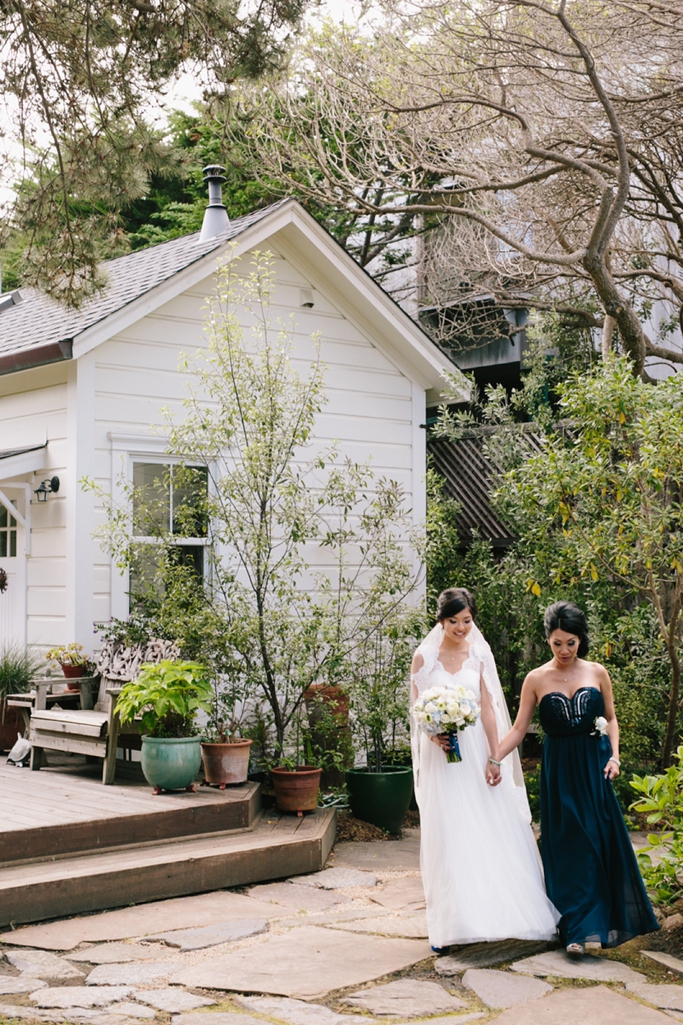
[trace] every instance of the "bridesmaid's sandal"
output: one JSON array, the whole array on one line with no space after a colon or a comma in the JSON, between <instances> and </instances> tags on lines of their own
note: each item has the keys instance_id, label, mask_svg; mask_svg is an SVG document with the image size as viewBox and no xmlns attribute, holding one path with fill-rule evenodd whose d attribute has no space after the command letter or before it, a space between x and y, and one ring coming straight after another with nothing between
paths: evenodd
<instances>
[{"instance_id":1,"label":"bridesmaid's sandal","mask_svg":"<svg viewBox=\"0 0 683 1025\"><path fill-rule=\"evenodd\" d=\"M450 947L448 946L443 947L431 946L431 950L438 955L446 955L450 952Z\"/></svg>"},{"instance_id":2,"label":"bridesmaid's sandal","mask_svg":"<svg viewBox=\"0 0 683 1025\"><path fill-rule=\"evenodd\" d=\"M571 956L583 956L585 952L583 944L579 943L569 943L566 948L567 954Z\"/></svg>"}]
</instances>

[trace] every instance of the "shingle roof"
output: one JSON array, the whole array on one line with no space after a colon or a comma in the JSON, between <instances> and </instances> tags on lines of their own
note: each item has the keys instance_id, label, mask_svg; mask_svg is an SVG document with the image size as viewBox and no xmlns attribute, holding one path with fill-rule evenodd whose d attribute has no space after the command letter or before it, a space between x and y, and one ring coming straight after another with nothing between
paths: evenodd
<instances>
[{"instance_id":1,"label":"shingle roof","mask_svg":"<svg viewBox=\"0 0 683 1025\"><path fill-rule=\"evenodd\" d=\"M0 311L0 373L20 368L18 361L27 366L67 358L71 355L71 341L77 336L216 249L291 200L286 199L233 220L227 231L203 243L199 243L199 232L185 236L102 263L102 268L109 280L103 290L89 298L77 309L65 307L35 289L20 289L22 302Z\"/></svg>"},{"instance_id":2,"label":"shingle roof","mask_svg":"<svg viewBox=\"0 0 683 1025\"><path fill-rule=\"evenodd\" d=\"M432 466L444 477L447 491L461 506L455 521L462 545L470 544L475 531L482 538L490 541L494 548L504 547L515 541L515 535L493 510L490 497L500 478L502 471L485 456L483 449L483 437L462 437L455 441L432 437L428 438L427 449ZM539 439L532 433L525 431L524 437L531 453L540 451Z\"/></svg>"}]
</instances>

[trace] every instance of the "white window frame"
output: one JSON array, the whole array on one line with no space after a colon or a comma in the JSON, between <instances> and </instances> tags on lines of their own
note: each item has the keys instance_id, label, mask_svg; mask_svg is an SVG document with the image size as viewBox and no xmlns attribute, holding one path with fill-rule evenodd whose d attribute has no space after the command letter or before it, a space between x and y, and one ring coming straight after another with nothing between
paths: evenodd
<instances>
[{"instance_id":1,"label":"white window frame","mask_svg":"<svg viewBox=\"0 0 683 1025\"><path fill-rule=\"evenodd\" d=\"M110 432L109 437L111 444L111 493L115 506L120 507L126 503L127 498L120 479L123 471L126 481L131 485L133 481L134 464L139 462L154 463L161 465L180 465L183 461L181 457L169 455L167 451L168 439L162 436L140 435L126 435ZM130 613L130 576L128 568L122 573L116 564L116 559L111 557L111 616L118 619L126 619ZM210 525L208 524L206 538L186 538L178 537L178 543L184 546L195 546L209 549L212 543ZM209 583L210 562L205 555L204 562L205 569L204 580L205 585ZM140 536L140 542L157 540ZM209 474L209 488L211 477L211 468L207 467ZM199 465L193 461L193 465Z\"/></svg>"}]
</instances>

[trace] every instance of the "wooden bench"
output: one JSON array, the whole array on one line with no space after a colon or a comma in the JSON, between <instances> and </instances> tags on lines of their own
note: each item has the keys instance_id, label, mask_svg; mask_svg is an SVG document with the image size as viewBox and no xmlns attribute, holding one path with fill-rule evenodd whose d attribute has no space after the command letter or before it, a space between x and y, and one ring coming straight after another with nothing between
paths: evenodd
<instances>
[{"instance_id":1,"label":"wooden bench","mask_svg":"<svg viewBox=\"0 0 683 1025\"><path fill-rule=\"evenodd\" d=\"M120 687L106 687L107 711L68 709L36 709L31 713L29 738L31 743L30 767L33 771L41 768L44 750L52 750L65 752L103 759L102 784L113 784L115 776L116 754L118 746L140 747L137 743L127 744L121 741L140 739L137 723L126 724L122 732L116 705L121 689Z\"/></svg>"},{"instance_id":2,"label":"wooden bench","mask_svg":"<svg viewBox=\"0 0 683 1025\"><path fill-rule=\"evenodd\" d=\"M97 702L92 709L55 709L39 708L37 701L31 715L29 739L32 745L30 763L31 770L39 770L43 761L43 751L50 750L81 754L103 760L102 783L109 785L115 781L117 747L132 750L141 748L141 739L137 721L121 725L116 706L124 681L135 678L142 662L157 662L164 658L179 658L179 650L173 642L156 640L130 649L115 648L106 644L97 662L102 674ZM109 676L113 669L117 671L116 678Z\"/></svg>"}]
</instances>

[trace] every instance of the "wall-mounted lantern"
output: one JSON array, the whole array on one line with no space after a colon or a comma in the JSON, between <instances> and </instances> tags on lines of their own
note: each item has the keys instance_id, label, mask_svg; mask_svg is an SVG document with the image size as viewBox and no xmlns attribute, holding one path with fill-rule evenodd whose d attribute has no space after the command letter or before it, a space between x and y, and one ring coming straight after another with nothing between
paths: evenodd
<instances>
[{"instance_id":1,"label":"wall-mounted lantern","mask_svg":"<svg viewBox=\"0 0 683 1025\"><path fill-rule=\"evenodd\" d=\"M39 502L46 502L49 494L59 492L60 482L58 476L53 476L52 478L43 480L38 488L34 492L36 495Z\"/></svg>"}]
</instances>

